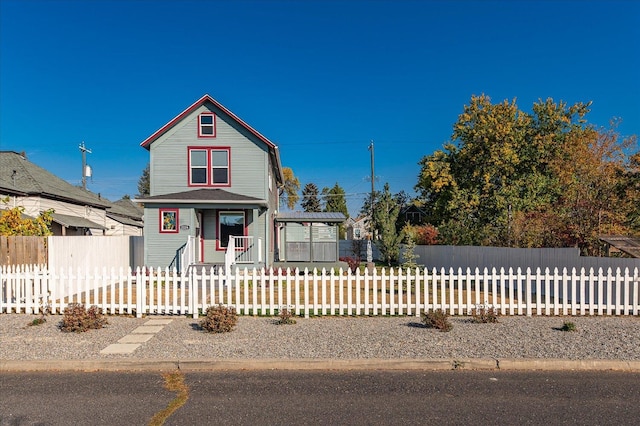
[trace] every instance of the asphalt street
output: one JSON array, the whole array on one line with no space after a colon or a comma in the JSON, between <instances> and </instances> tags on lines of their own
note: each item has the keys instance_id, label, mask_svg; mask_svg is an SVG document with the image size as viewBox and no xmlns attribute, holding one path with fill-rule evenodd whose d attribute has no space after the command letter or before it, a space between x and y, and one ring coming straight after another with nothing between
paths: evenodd
<instances>
[{"instance_id":1,"label":"asphalt street","mask_svg":"<svg viewBox=\"0 0 640 426\"><path fill-rule=\"evenodd\" d=\"M167 418L165 425L230 423L243 425L342 424L358 425L385 424L516 424L521 425L564 424L633 425L640 416L640 373L605 371L365 371L317 371L273 370L190 372L183 374L189 394L187 402ZM165 388L165 380L160 372L2 372L0 376L0 425L64 425L75 424L144 425L174 399L177 394Z\"/></svg>"}]
</instances>

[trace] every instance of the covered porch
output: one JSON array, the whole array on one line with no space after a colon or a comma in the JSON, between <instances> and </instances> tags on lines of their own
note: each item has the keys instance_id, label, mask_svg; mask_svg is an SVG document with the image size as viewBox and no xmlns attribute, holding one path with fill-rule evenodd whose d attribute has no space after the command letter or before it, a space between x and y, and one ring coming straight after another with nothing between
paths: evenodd
<instances>
[{"instance_id":1,"label":"covered porch","mask_svg":"<svg viewBox=\"0 0 640 426\"><path fill-rule=\"evenodd\" d=\"M328 212L284 212L278 214L275 219L277 230L277 236L276 259L273 264L274 268L285 268L312 269L348 268L348 263L339 261L339 236L338 225L347 219L342 213Z\"/></svg>"}]
</instances>

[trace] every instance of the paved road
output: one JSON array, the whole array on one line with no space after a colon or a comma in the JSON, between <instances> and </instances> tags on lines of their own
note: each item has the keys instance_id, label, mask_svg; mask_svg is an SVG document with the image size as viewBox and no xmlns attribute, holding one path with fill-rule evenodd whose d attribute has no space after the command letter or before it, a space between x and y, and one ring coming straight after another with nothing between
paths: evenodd
<instances>
[{"instance_id":1,"label":"paved road","mask_svg":"<svg viewBox=\"0 0 640 426\"><path fill-rule=\"evenodd\" d=\"M308 372L288 371L231 371L227 372L186 373L185 382L189 389L189 401L167 420L166 424L175 425L229 423L245 425L342 424L540 424L583 424L616 425L637 424L640 413L640 373L606 372L535 372L457 371L428 372L340 371ZM0 378L0 426L43 424L58 425L81 424L144 425L159 411L168 405L176 394L163 388L164 381L160 373L95 372L91 373L1 373Z\"/></svg>"}]
</instances>

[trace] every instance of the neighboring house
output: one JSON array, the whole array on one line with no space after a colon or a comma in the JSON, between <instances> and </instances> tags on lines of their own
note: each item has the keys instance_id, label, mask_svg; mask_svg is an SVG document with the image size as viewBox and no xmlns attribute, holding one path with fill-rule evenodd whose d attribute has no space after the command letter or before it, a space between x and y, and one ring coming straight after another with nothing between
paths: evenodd
<instances>
[{"instance_id":1,"label":"neighboring house","mask_svg":"<svg viewBox=\"0 0 640 426\"><path fill-rule=\"evenodd\" d=\"M346 240L357 240L370 239L369 216L363 215L355 218L351 218L347 219L346 224Z\"/></svg>"},{"instance_id":2,"label":"neighboring house","mask_svg":"<svg viewBox=\"0 0 640 426\"><path fill-rule=\"evenodd\" d=\"M426 212L417 206L412 204L402 209L400 213L402 217L405 224L417 225L421 225L425 224L427 216Z\"/></svg>"},{"instance_id":3,"label":"neighboring house","mask_svg":"<svg viewBox=\"0 0 640 426\"><path fill-rule=\"evenodd\" d=\"M0 199L9 198L8 206L0 205L0 208L12 208L18 206L24 207L24 214L34 218L42 212L50 209L54 210L51 229L54 235L103 235L107 229L107 209L112 205L109 201L97 195L69 183L27 160L25 155L10 151L0 151Z\"/></svg>"},{"instance_id":4,"label":"neighboring house","mask_svg":"<svg viewBox=\"0 0 640 426\"><path fill-rule=\"evenodd\" d=\"M111 204L106 214L106 235L113 236L142 236L144 227L143 218L144 210L135 203L129 199L124 198Z\"/></svg>"},{"instance_id":5,"label":"neighboring house","mask_svg":"<svg viewBox=\"0 0 640 426\"><path fill-rule=\"evenodd\" d=\"M181 266L184 270L184 262L218 265L225 264L226 249L233 247L234 260L256 266L273 264L276 251L277 230L276 219L278 208L279 189L283 183L282 167L277 146L211 97L206 94L140 144L150 152L150 196L136 200L144 205L145 264L151 267Z\"/></svg>"}]
</instances>

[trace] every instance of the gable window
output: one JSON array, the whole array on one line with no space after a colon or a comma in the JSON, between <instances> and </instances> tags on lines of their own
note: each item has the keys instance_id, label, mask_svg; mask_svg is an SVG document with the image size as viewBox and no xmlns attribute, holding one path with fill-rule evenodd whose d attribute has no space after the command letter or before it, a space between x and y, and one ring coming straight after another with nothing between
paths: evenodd
<instances>
[{"instance_id":1,"label":"gable window","mask_svg":"<svg viewBox=\"0 0 640 426\"><path fill-rule=\"evenodd\" d=\"M230 147L188 147L189 174L188 186L230 186Z\"/></svg>"},{"instance_id":2,"label":"gable window","mask_svg":"<svg viewBox=\"0 0 640 426\"><path fill-rule=\"evenodd\" d=\"M245 231L245 214L241 211L220 211L218 214L218 248L226 248L228 244L230 236L246 236Z\"/></svg>"},{"instance_id":3,"label":"gable window","mask_svg":"<svg viewBox=\"0 0 640 426\"><path fill-rule=\"evenodd\" d=\"M198 116L198 137L216 137L215 120L215 114L211 113L203 113Z\"/></svg>"},{"instance_id":4,"label":"gable window","mask_svg":"<svg viewBox=\"0 0 640 426\"><path fill-rule=\"evenodd\" d=\"M159 209L160 219L160 233L179 233L178 227L179 221L178 213L178 209Z\"/></svg>"}]
</instances>

